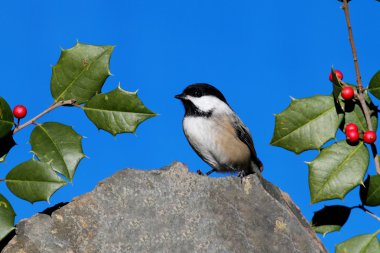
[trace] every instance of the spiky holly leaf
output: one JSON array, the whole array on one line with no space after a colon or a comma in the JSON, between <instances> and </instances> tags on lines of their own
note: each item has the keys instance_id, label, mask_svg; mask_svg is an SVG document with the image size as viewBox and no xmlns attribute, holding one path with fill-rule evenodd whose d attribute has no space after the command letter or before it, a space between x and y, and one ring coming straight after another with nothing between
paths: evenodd
<instances>
[{"instance_id":1,"label":"spiky holly leaf","mask_svg":"<svg viewBox=\"0 0 380 253\"><path fill-rule=\"evenodd\" d=\"M369 153L367 148L362 141L355 146L351 146L345 141L340 141L327 148L323 149L317 158L311 162L308 163L309 171L309 183L311 198L311 202L314 203L324 200L339 198L342 199L348 192L361 183L366 172L369 162Z\"/></svg>"},{"instance_id":2,"label":"spiky holly leaf","mask_svg":"<svg viewBox=\"0 0 380 253\"><path fill-rule=\"evenodd\" d=\"M12 231L15 229L14 224L15 215L16 215L11 205L7 199L1 194L0 195L0 241L5 237Z\"/></svg>"},{"instance_id":3,"label":"spiky holly leaf","mask_svg":"<svg viewBox=\"0 0 380 253\"><path fill-rule=\"evenodd\" d=\"M342 122L341 127L342 131L344 130L346 125L350 123L355 123L358 127L359 131L364 132L368 130L368 128L365 117L361 108L358 102L349 101L345 101L344 104L344 108L345 114L344 119ZM371 102L368 106L371 112L371 119L373 130L376 131L378 124L378 116L377 109Z\"/></svg>"},{"instance_id":4,"label":"spiky holly leaf","mask_svg":"<svg viewBox=\"0 0 380 253\"><path fill-rule=\"evenodd\" d=\"M157 115L147 108L138 97L136 92L129 92L117 87L116 89L108 93L103 94L99 94L93 97L83 108L88 118L100 129L102 129L114 135L127 132L131 133L135 132L138 125L147 119L148 119Z\"/></svg>"},{"instance_id":5,"label":"spiky holly leaf","mask_svg":"<svg viewBox=\"0 0 380 253\"><path fill-rule=\"evenodd\" d=\"M46 122L35 127L31 134L29 141L32 147L32 151L42 162L49 163L52 168L63 175L71 181L78 165L80 161L84 156L81 141L83 137L78 134L69 126L60 123L52 122Z\"/></svg>"},{"instance_id":6,"label":"spiky holly leaf","mask_svg":"<svg viewBox=\"0 0 380 253\"><path fill-rule=\"evenodd\" d=\"M3 137L0 138L0 162L4 162L7 155L11 149L11 148L15 146L16 144L13 137L13 133L11 130L8 134Z\"/></svg>"},{"instance_id":7,"label":"spiky holly leaf","mask_svg":"<svg viewBox=\"0 0 380 253\"><path fill-rule=\"evenodd\" d=\"M32 203L39 201L48 201L51 195L56 191L63 186L67 184L67 182L57 175L52 169L49 164L42 162L34 160L29 160L14 167L7 175L5 179L7 186L11 191L14 194L20 198L28 201Z\"/></svg>"},{"instance_id":8,"label":"spiky holly leaf","mask_svg":"<svg viewBox=\"0 0 380 253\"><path fill-rule=\"evenodd\" d=\"M320 210L314 213L311 223L313 228L316 233L320 233L324 235L331 232L339 231L344 224L345 224L349 217L351 210L351 208L345 206L339 205L332 206L326 206Z\"/></svg>"},{"instance_id":9,"label":"spiky holly leaf","mask_svg":"<svg viewBox=\"0 0 380 253\"><path fill-rule=\"evenodd\" d=\"M12 111L9 105L4 98L0 97L0 138L3 137L8 134L11 130L14 124L14 119Z\"/></svg>"},{"instance_id":10,"label":"spiky holly leaf","mask_svg":"<svg viewBox=\"0 0 380 253\"><path fill-rule=\"evenodd\" d=\"M364 205L372 206L376 206L380 205L380 175L371 176L369 175L364 183L364 187L362 184L360 187L360 196L361 200Z\"/></svg>"},{"instance_id":11,"label":"spiky holly leaf","mask_svg":"<svg viewBox=\"0 0 380 253\"><path fill-rule=\"evenodd\" d=\"M318 149L330 139L334 138L340 123L343 118L343 114L337 114L336 104L332 96L315 96L309 98L292 100L291 104L282 112L276 115L275 129L273 137L271 141L271 145L282 147L298 154L306 150L314 149Z\"/></svg>"},{"instance_id":12,"label":"spiky holly leaf","mask_svg":"<svg viewBox=\"0 0 380 253\"><path fill-rule=\"evenodd\" d=\"M334 68L332 66L331 71L332 80L333 88L333 95L335 99L338 99L340 95L341 91L344 86L344 85L340 79L337 76Z\"/></svg>"},{"instance_id":13,"label":"spiky holly leaf","mask_svg":"<svg viewBox=\"0 0 380 253\"><path fill-rule=\"evenodd\" d=\"M368 89L376 98L380 99L380 71L379 71L371 78Z\"/></svg>"},{"instance_id":14,"label":"spiky holly leaf","mask_svg":"<svg viewBox=\"0 0 380 253\"><path fill-rule=\"evenodd\" d=\"M346 252L353 253L376 253L380 252L380 243L377 237L377 233L373 233L375 234L365 234L353 237L352 238L337 245L336 244L335 253L348 253Z\"/></svg>"},{"instance_id":15,"label":"spiky holly leaf","mask_svg":"<svg viewBox=\"0 0 380 253\"><path fill-rule=\"evenodd\" d=\"M51 79L51 93L56 102L61 100L76 99L77 103L80 104L84 103L96 94L100 92L105 81L110 74L109 67L109 62L114 46L98 46L78 43L73 47L66 50L62 50L58 63L54 66Z\"/></svg>"}]
</instances>

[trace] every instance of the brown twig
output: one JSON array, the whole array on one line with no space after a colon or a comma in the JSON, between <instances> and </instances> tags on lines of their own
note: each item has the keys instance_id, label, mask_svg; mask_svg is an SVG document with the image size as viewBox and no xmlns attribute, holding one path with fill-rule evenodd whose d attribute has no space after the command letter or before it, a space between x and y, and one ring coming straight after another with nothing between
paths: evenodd
<instances>
[{"instance_id":1,"label":"brown twig","mask_svg":"<svg viewBox=\"0 0 380 253\"><path fill-rule=\"evenodd\" d=\"M72 105L77 101L74 99L69 99L71 100L60 101L56 103L54 103L49 107L39 114L30 120L25 123L21 125L19 125L14 129L13 134L14 134L21 130L29 125L34 124L37 119L38 119L49 112L61 106L66 105Z\"/></svg>"},{"instance_id":2,"label":"brown twig","mask_svg":"<svg viewBox=\"0 0 380 253\"><path fill-rule=\"evenodd\" d=\"M371 120L371 114L367 104L366 103L363 93L363 87L360 72L357 54L356 48L354 42L352 28L350 20L348 2L347 0L343 0L343 5L342 9L344 10L346 21L347 26L348 30L349 40L351 46L353 57L356 74L356 79L358 90L357 97L359 101L366 120L367 125L369 130L373 131L373 128ZM374 145L375 144L371 145L373 155L377 174L380 174L380 163L378 158L376 146Z\"/></svg>"}]
</instances>

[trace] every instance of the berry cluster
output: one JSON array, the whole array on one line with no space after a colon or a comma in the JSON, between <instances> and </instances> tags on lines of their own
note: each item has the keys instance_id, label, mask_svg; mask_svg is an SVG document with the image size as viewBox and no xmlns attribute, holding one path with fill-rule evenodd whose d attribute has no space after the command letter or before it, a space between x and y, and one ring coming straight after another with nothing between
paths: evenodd
<instances>
[{"instance_id":1,"label":"berry cluster","mask_svg":"<svg viewBox=\"0 0 380 253\"><path fill-rule=\"evenodd\" d=\"M346 125L345 130L346 138L347 142L351 144L355 144L359 141L360 137L360 132L359 134L358 126L354 123L350 123ZM341 95L343 99L347 101L351 100L355 97L355 93L354 89L350 86L346 86L342 88ZM368 144L371 144L375 142L377 137L375 132L369 130L364 132L363 137L363 141ZM335 73L338 79L342 80L343 78L343 74L340 70L335 70ZM333 80L332 73L330 73L329 79L332 83Z\"/></svg>"},{"instance_id":2,"label":"berry cluster","mask_svg":"<svg viewBox=\"0 0 380 253\"><path fill-rule=\"evenodd\" d=\"M356 144L358 141L360 137L360 134L358 130L358 126L357 125L353 123L348 123L345 128L346 140L351 144ZM363 141L368 144L371 144L375 142L377 137L375 132L373 131L367 130L369 131L365 131L363 135Z\"/></svg>"}]
</instances>

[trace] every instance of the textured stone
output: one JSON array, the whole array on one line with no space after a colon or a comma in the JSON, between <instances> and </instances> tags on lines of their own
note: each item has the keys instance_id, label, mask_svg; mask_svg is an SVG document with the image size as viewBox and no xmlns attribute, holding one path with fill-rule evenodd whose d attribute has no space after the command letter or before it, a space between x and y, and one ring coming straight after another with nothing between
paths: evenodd
<instances>
[{"instance_id":1,"label":"textured stone","mask_svg":"<svg viewBox=\"0 0 380 253\"><path fill-rule=\"evenodd\" d=\"M104 252L108 253L115 252L231 252L283 253L292 252L308 253L319 252L327 252L322 244L289 196L270 183L251 174L242 181L236 177L210 178L188 172L187 167L177 162L163 169L146 171L131 169L125 169L104 180L91 192L76 198L70 203L55 211L50 216L46 214L38 214L28 219L22 220L17 226L16 235L2 251L6 252L87 253Z\"/></svg>"}]
</instances>

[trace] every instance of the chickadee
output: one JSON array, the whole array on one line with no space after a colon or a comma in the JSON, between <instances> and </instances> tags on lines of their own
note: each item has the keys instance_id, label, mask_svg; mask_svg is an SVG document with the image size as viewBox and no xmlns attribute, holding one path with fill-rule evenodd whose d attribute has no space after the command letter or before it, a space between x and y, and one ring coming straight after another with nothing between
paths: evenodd
<instances>
[{"instance_id":1,"label":"chickadee","mask_svg":"<svg viewBox=\"0 0 380 253\"><path fill-rule=\"evenodd\" d=\"M186 137L191 146L195 151L206 163L210 165L213 169L206 173L207 176L215 171L222 172L238 172L239 178L254 173L261 173L263 170L263 164L258 158L254 146L253 141L248 129L231 108L222 93L217 89L211 85L203 83L189 85L181 94L175 96L175 98L180 99L184 105L185 111L183 122L183 129ZM199 170L198 173L202 174Z\"/></svg>"}]
</instances>

